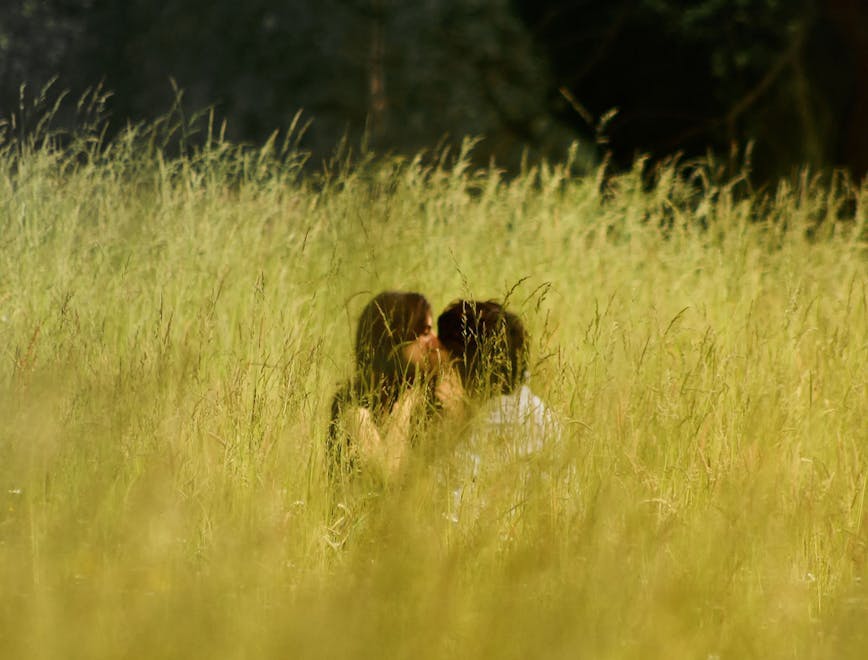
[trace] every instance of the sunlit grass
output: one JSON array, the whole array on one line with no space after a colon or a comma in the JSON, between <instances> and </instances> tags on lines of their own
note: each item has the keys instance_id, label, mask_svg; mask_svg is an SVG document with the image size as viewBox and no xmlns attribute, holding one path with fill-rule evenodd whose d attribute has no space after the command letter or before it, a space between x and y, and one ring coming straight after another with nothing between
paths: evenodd
<instances>
[{"instance_id":1,"label":"sunlit grass","mask_svg":"<svg viewBox=\"0 0 868 660\"><path fill-rule=\"evenodd\" d=\"M376 159L355 168L331 164L329 176L307 174L291 149L242 150L220 141L183 158L170 158L141 130L91 152L6 144L0 165L0 657L421 657L862 658L868 649L868 514L866 503L868 429L865 188L839 181L826 185L808 177L763 196L706 168L662 167L650 186L641 168L618 177L571 176L569 165L537 168L509 180L494 172L470 172L460 155L448 165ZM564 440L536 465L490 478L477 489L474 514L450 522L448 486L421 457L401 484L384 491L329 492L322 461L329 397L350 370L353 324L370 295L385 288L421 289L438 310L455 297L504 297L525 318L533 336L532 386L564 419Z\"/></svg>"}]
</instances>

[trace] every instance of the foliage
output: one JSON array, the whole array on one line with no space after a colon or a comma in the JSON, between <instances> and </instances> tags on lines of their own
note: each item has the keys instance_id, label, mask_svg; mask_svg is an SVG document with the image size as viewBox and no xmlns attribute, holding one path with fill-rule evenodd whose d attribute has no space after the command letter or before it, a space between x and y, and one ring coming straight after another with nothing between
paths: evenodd
<instances>
[{"instance_id":1,"label":"foliage","mask_svg":"<svg viewBox=\"0 0 868 660\"><path fill-rule=\"evenodd\" d=\"M76 28L51 39L58 56L40 58L13 45L5 53L18 67L0 76L0 93L7 109L17 101L19 84L28 83L34 90L59 73L59 87L77 93L99 82L114 94L109 106L115 118L112 130L119 130L127 120L154 120L174 99L174 86L184 90L184 106L189 112L215 106L218 117L228 119L228 137L261 143L276 129L283 129L299 109L313 121L305 136L305 145L322 159L343 135L357 143L365 133L372 147L412 153L446 138L458 144L464 135L486 135L489 143L480 147L480 160L497 153L505 163L517 167L523 148L562 158L573 133L551 122L544 105L547 76L524 29L505 0L438 0L422 3L400 3L389 0L337 0L278 3L268 0L252 0L246 3L187 0L117 2L95 0L76 10ZM15 15L22 41L42 34L44 19L26 13L26 2ZM71 4L57 3L42 11L70 20Z\"/></svg>"},{"instance_id":2,"label":"foliage","mask_svg":"<svg viewBox=\"0 0 868 660\"><path fill-rule=\"evenodd\" d=\"M127 122L151 121L163 114L181 88L187 113L214 107L219 121L228 120L227 137L260 144L276 129L284 129L299 110L313 121L303 140L318 163L344 135L356 144L364 135L373 149L410 155L436 144L459 144L464 135L486 138L473 152L476 164L486 165L492 156L515 173L524 158L563 160L567 146L578 137L587 143L582 163L590 167L598 160L594 140L622 167L629 167L637 152L664 158L678 151L692 157L727 153L732 144L756 143L754 173L758 180L772 180L801 167L846 167L858 179L868 170L868 139L862 119L868 112L868 63L865 59L868 15L859 0L756 0L683 2L674 0L614 0L604 3L581 0L431 0L407 3L393 0L215 1L13 0L0 12L0 117L17 112L22 84L33 94L53 78L74 96L98 85L114 94L108 103L112 133L122 131Z\"/></svg>"},{"instance_id":3,"label":"foliage","mask_svg":"<svg viewBox=\"0 0 868 660\"><path fill-rule=\"evenodd\" d=\"M711 149L724 154L730 145L756 141L756 173L760 179L773 179L807 163L814 166L847 165L857 177L868 169L868 148L862 127L868 101L868 64L865 37L868 16L864 4L847 0L703 0L697 3L674 0L615 0L606 4L582 0L553 0L544 3L518 1L517 5L549 59L560 94L552 97L552 112L577 124L588 123L615 107L619 112L608 128L611 147L622 164L628 164L638 151L663 157L676 151L697 155Z\"/></svg>"}]
</instances>

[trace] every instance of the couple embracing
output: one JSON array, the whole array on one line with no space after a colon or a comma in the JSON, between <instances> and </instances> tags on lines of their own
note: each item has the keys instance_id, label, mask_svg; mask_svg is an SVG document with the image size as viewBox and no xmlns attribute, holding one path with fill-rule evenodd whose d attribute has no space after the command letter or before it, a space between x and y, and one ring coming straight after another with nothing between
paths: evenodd
<instances>
[{"instance_id":1,"label":"couple embracing","mask_svg":"<svg viewBox=\"0 0 868 660\"><path fill-rule=\"evenodd\" d=\"M355 373L351 380L340 388L333 399L328 442L329 473L333 477L364 471L387 477L399 472L414 451L424 451L425 438L440 437L435 428L450 429L472 444L482 431L486 438L507 438L504 450L520 456L535 452L560 433L559 424L543 402L527 387L528 337L521 319L496 301L456 300L438 316L436 334L431 305L421 293L390 291L375 296L360 313L355 340Z\"/></svg>"}]
</instances>

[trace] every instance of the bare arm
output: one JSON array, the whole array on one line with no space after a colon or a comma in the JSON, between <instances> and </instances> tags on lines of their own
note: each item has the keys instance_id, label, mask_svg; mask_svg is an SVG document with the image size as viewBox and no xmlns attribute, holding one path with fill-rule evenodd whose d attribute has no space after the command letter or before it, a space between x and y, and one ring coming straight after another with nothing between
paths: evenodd
<instances>
[{"instance_id":1,"label":"bare arm","mask_svg":"<svg viewBox=\"0 0 868 660\"><path fill-rule=\"evenodd\" d=\"M388 477L397 473L403 464L409 447L410 425L413 413L423 400L423 393L417 388L410 388L401 394L380 428L376 425L371 411L367 408L358 406L346 410L344 414L344 422L346 430L349 435L351 451L364 468L384 477Z\"/></svg>"}]
</instances>

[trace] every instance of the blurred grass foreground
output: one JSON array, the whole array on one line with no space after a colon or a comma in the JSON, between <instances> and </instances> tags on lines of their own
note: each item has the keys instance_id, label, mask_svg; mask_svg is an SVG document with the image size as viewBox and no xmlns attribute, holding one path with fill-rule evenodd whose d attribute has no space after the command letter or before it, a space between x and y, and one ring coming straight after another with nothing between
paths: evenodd
<instances>
[{"instance_id":1,"label":"blurred grass foreground","mask_svg":"<svg viewBox=\"0 0 868 660\"><path fill-rule=\"evenodd\" d=\"M807 174L764 192L752 192L744 176L724 176L714 164L637 165L631 173L575 175L571 162L527 168L516 178L470 168L467 152L414 159L337 157L314 173L291 143L276 138L257 151L212 137L174 157L141 125L106 143L91 131L63 141L7 138L0 149L0 658L452 658L864 658L868 648L868 438L865 184ZM423 290L438 310L457 297L502 298L527 321L533 342L531 385L565 421L562 443L522 479L494 479L479 497L474 517L447 517L448 492L424 465L393 487L333 493L326 482L323 454L330 396L351 370L351 341L358 312L373 293L390 288Z\"/></svg>"}]
</instances>

